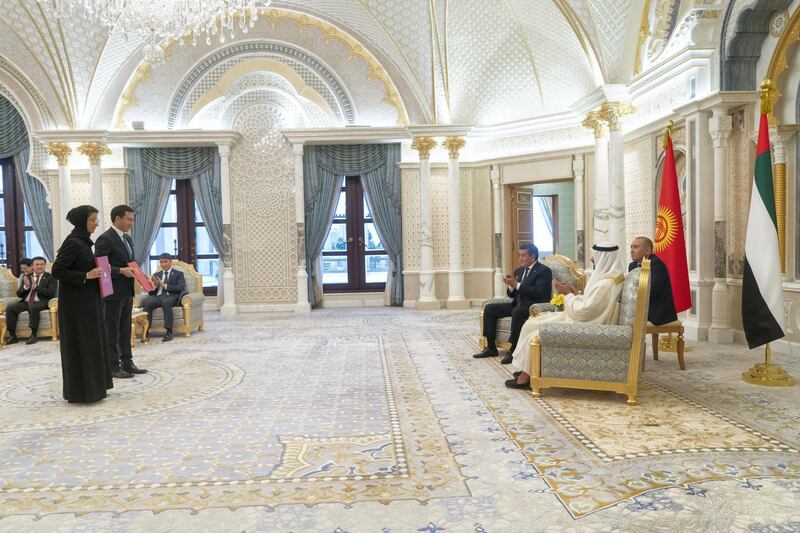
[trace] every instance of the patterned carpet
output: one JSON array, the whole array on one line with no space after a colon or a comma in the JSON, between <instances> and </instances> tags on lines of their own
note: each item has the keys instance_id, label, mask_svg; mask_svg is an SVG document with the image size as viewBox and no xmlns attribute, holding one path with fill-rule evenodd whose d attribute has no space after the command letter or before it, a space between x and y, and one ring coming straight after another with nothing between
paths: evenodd
<instances>
[{"instance_id":1,"label":"patterned carpet","mask_svg":"<svg viewBox=\"0 0 800 533\"><path fill-rule=\"evenodd\" d=\"M119 380L107 399L94 406L71 406L61 400L57 344L17 345L0 350L0 531L262 531L379 532L601 531L800 531L800 388L769 389L743 384L737 376L759 357L741 348L692 343L683 373L671 353L648 363L636 408L612 393L547 390L541 399L502 386L509 372L497 359L475 360L477 311L425 313L399 309L318 310L303 319L290 315L209 316L205 333L135 348L135 361L152 371L131 380ZM779 358L787 370L800 377L800 361Z\"/></svg>"}]
</instances>

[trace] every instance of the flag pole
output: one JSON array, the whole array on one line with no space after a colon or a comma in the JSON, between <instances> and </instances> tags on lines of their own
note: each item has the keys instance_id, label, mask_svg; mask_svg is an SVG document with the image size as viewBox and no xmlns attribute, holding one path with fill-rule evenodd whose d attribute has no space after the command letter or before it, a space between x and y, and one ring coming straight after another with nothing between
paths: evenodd
<instances>
[{"instance_id":1,"label":"flag pole","mask_svg":"<svg viewBox=\"0 0 800 533\"><path fill-rule=\"evenodd\" d=\"M796 383L793 378L779 365L772 363L771 356L771 348L770 343L765 343L765 362L756 364L747 371L742 374L742 380L748 383L766 386L792 386ZM772 99L775 89L773 83L769 78L765 78L762 82L759 90L760 102L760 110L761 114L770 114L772 110Z\"/></svg>"}]
</instances>

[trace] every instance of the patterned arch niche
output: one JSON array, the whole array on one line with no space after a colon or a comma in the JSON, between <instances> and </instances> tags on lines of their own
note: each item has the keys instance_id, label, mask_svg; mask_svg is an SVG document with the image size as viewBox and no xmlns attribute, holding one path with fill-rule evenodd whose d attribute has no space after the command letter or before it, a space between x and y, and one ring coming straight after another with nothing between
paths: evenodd
<instances>
[{"instance_id":1,"label":"patterned arch niche","mask_svg":"<svg viewBox=\"0 0 800 533\"><path fill-rule=\"evenodd\" d=\"M168 112L168 128L193 127L230 128L235 124L238 114L248 106L263 103L279 109L286 122L283 127L326 127L354 124L356 116L350 97L338 77L319 60L307 52L283 43L267 41L258 41L235 44L217 51L204 59L185 77L170 104Z\"/></svg>"}]
</instances>

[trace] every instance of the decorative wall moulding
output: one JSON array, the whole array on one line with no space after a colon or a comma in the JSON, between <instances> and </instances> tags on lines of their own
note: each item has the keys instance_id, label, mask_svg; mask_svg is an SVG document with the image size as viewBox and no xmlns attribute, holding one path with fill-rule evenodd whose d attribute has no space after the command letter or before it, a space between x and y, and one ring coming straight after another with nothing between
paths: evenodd
<instances>
[{"instance_id":1,"label":"decorative wall moulding","mask_svg":"<svg viewBox=\"0 0 800 533\"><path fill-rule=\"evenodd\" d=\"M33 133L34 138L43 144L56 143L76 143L93 142L109 144L123 144L130 147L172 146L213 146L222 144L233 145L241 141L241 134L233 130L174 130L152 131L119 131L93 130L40 130Z\"/></svg>"}]
</instances>

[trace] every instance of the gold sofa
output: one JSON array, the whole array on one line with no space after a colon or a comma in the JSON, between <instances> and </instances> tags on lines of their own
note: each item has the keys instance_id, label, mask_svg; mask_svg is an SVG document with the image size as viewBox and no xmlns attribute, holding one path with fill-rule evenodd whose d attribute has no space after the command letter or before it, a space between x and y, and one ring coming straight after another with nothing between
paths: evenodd
<instances>
[{"instance_id":1,"label":"gold sofa","mask_svg":"<svg viewBox=\"0 0 800 533\"><path fill-rule=\"evenodd\" d=\"M578 267L577 262L565 256L554 254L542 260L541 263L549 267L553 272L553 281L567 282L574 286L581 292L586 286L586 275ZM508 340L510 336L511 316L498 320L497 329L496 348L509 350L510 346ZM501 303L512 302L509 297L489 299L483 304L479 318L480 326L479 346L486 349L487 341L483 333L483 318L486 305L493 303ZM539 312L534 308L550 305L549 304L533 304L530 309L531 316Z\"/></svg>"},{"instance_id":2,"label":"gold sofa","mask_svg":"<svg viewBox=\"0 0 800 533\"><path fill-rule=\"evenodd\" d=\"M18 285L18 280L8 268L0 268L0 314L5 315L6 308L20 300L16 293ZM58 299L56 297L49 300L48 309L40 311L40 322L37 337L49 337L53 340L58 340ZM19 314L16 331L11 333L15 333L17 337L25 338L31 336L31 331L29 324L28 311ZM52 264L48 264L46 268L46 272L50 272Z\"/></svg>"},{"instance_id":3,"label":"gold sofa","mask_svg":"<svg viewBox=\"0 0 800 533\"><path fill-rule=\"evenodd\" d=\"M645 351L646 327L649 304L650 280L650 260L643 260L641 268L633 270L626 275L620 299L620 308L618 322L612 325L577 323L555 323L542 325L538 336L531 341L531 383L533 396L538 397L545 388L556 387L611 391L626 395L628 405L636 404L639 378Z\"/></svg>"},{"instance_id":4,"label":"gold sofa","mask_svg":"<svg viewBox=\"0 0 800 533\"><path fill-rule=\"evenodd\" d=\"M196 271L193 265L177 260L173 262L173 268L182 272L185 278L186 290L179 300L179 305L173 308L173 333L183 332L186 337L190 336L192 330L202 331L204 327L203 306L205 297L203 292L202 275ZM158 308L153 311L153 323L149 325L148 332L165 333L162 309ZM134 306L141 309L141 298L145 295L139 283L135 281L135 300Z\"/></svg>"}]
</instances>

